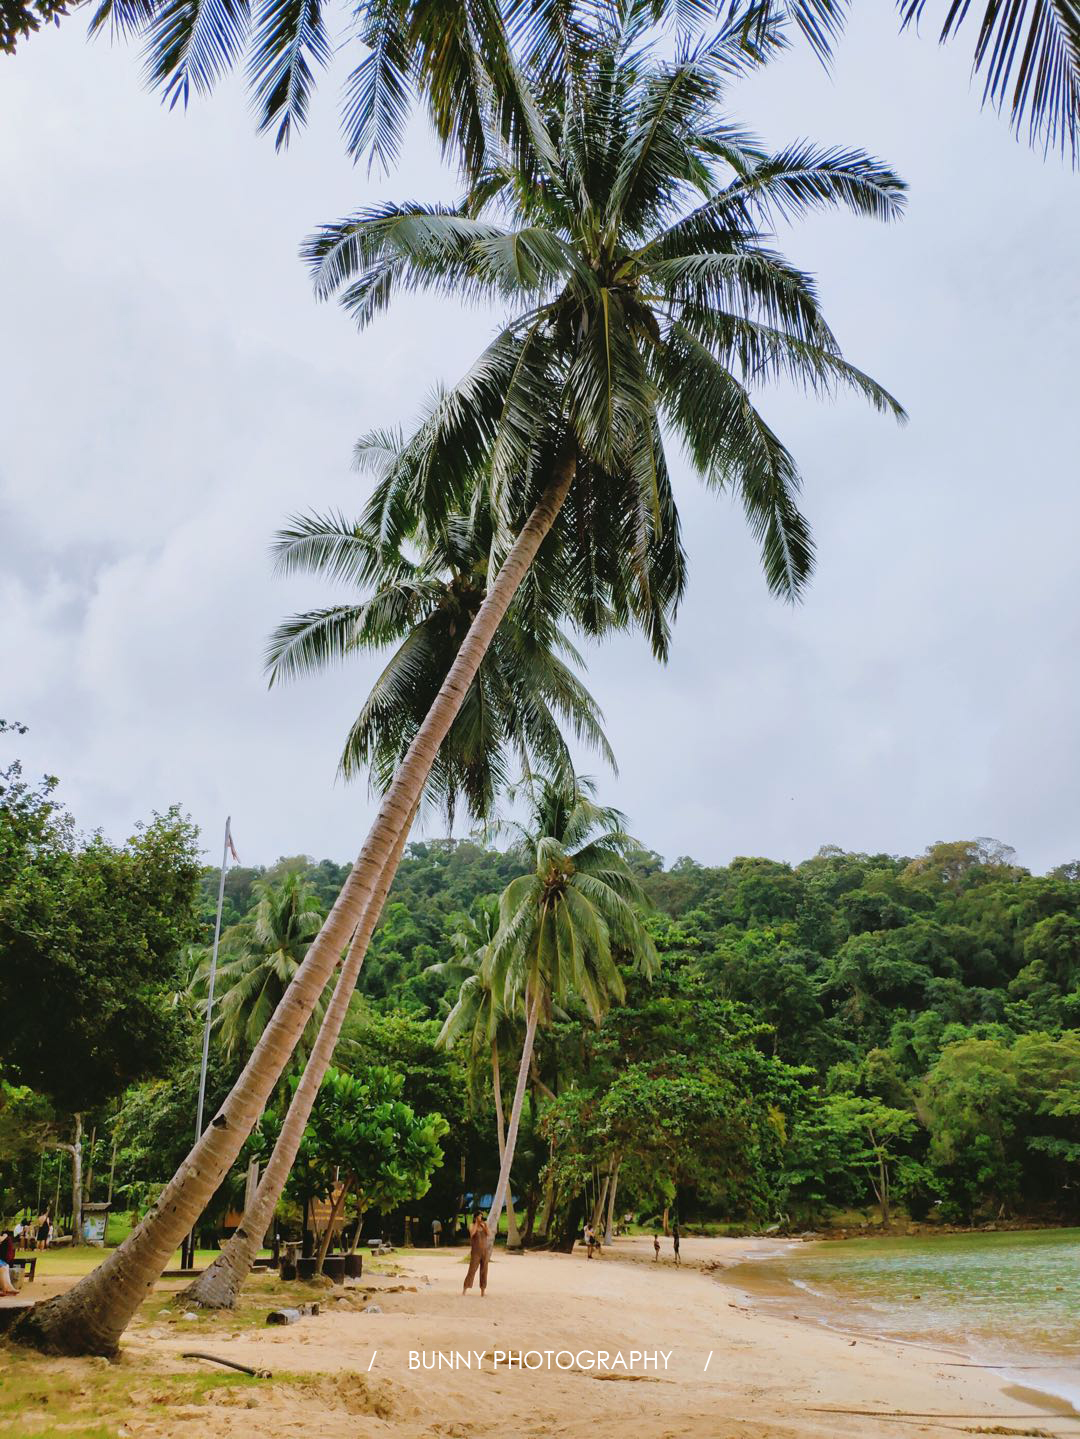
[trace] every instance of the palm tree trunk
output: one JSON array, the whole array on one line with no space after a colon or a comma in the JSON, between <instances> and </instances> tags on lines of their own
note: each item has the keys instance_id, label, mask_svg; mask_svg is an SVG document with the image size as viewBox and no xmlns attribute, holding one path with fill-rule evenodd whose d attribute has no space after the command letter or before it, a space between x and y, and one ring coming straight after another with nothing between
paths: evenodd
<instances>
[{"instance_id":1,"label":"palm tree trunk","mask_svg":"<svg viewBox=\"0 0 1080 1439\"><path fill-rule=\"evenodd\" d=\"M540 1235L546 1238L549 1237L549 1229L555 1202L555 1189L554 1180L550 1178L546 1182L542 1214L537 1228Z\"/></svg>"},{"instance_id":2,"label":"palm tree trunk","mask_svg":"<svg viewBox=\"0 0 1080 1439\"><path fill-rule=\"evenodd\" d=\"M402 832L370 903L358 925L322 1025L251 1205L246 1207L241 1223L214 1261L182 1294L183 1300L200 1306L217 1309L234 1307L241 1288L259 1252L297 1154L315 1100L332 1058L357 982L370 937L378 921L416 814L415 807L409 825Z\"/></svg>"},{"instance_id":3,"label":"palm tree trunk","mask_svg":"<svg viewBox=\"0 0 1080 1439\"><path fill-rule=\"evenodd\" d=\"M493 1247L498 1222L509 1187L509 1175L515 1149L542 999L541 991L538 987L529 1006L526 1031L498 1181L488 1221L490 1231L489 1250Z\"/></svg>"},{"instance_id":4,"label":"palm tree trunk","mask_svg":"<svg viewBox=\"0 0 1080 1439\"><path fill-rule=\"evenodd\" d=\"M604 1243L609 1245L613 1242L614 1234L614 1220L616 1195L620 1165L620 1161L616 1158L613 1162L608 1198L606 1221L604 1237Z\"/></svg>"},{"instance_id":5,"label":"palm tree trunk","mask_svg":"<svg viewBox=\"0 0 1080 1439\"><path fill-rule=\"evenodd\" d=\"M74 1141L72 1147L72 1244L77 1247L82 1241L82 1218L83 1184L82 1161L83 1157L82 1140L83 1129L82 1114L77 1112L74 1116Z\"/></svg>"},{"instance_id":6,"label":"palm tree trunk","mask_svg":"<svg viewBox=\"0 0 1080 1439\"><path fill-rule=\"evenodd\" d=\"M492 1041L492 1072L500 1169L504 1158L505 1148L504 1118L501 1089L501 1077L497 1041ZM512 1194L512 1187L508 1181L506 1199L507 1227L507 1248L517 1250L522 1249L522 1241L518 1229Z\"/></svg>"},{"instance_id":7,"label":"palm tree trunk","mask_svg":"<svg viewBox=\"0 0 1080 1439\"><path fill-rule=\"evenodd\" d=\"M154 1210L109 1258L67 1292L35 1306L8 1331L12 1339L52 1353L115 1355L122 1333L231 1167L288 1061L356 925L370 901L397 842L419 800L440 747L454 721L498 627L565 500L576 473L576 447L569 441L563 448L550 481L521 530L479 610L432 705L395 776L357 860L322 927L230 1094L161 1194ZM520 1102L510 1127L515 1140Z\"/></svg>"},{"instance_id":8,"label":"palm tree trunk","mask_svg":"<svg viewBox=\"0 0 1080 1439\"><path fill-rule=\"evenodd\" d=\"M597 1192L590 1220L591 1229L595 1232L603 1214L611 1177L610 1168Z\"/></svg>"}]
</instances>

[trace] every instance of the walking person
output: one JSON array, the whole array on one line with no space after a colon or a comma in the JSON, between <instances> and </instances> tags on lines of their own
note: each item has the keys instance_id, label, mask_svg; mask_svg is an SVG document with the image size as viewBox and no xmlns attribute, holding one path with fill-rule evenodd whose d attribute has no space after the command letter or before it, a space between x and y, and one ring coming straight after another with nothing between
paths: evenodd
<instances>
[{"instance_id":1,"label":"walking person","mask_svg":"<svg viewBox=\"0 0 1080 1439\"><path fill-rule=\"evenodd\" d=\"M487 1284L489 1257L489 1228L482 1214L476 1212L470 1232L470 1258L468 1271L463 1284L463 1296L472 1286L475 1278L479 1273L479 1285L481 1297L485 1295Z\"/></svg>"},{"instance_id":2,"label":"walking person","mask_svg":"<svg viewBox=\"0 0 1080 1439\"><path fill-rule=\"evenodd\" d=\"M672 1232L674 1255L674 1259L677 1267L681 1265L680 1254L680 1233L678 1223L673 1226Z\"/></svg>"},{"instance_id":3,"label":"walking person","mask_svg":"<svg viewBox=\"0 0 1080 1439\"><path fill-rule=\"evenodd\" d=\"M653 1245L654 1251L654 1262L658 1262L661 1251L661 1244L659 1230L654 1233Z\"/></svg>"},{"instance_id":4,"label":"walking person","mask_svg":"<svg viewBox=\"0 0 1080 1439\"><path fill-rule=\"evenodd\" d=\"M595 1233L591 1223L586 1222L584 1229L584 1239L587 1249L587 1257L590 1261L593 1257L596 1243Z\"/></svg>"}]
</instances>

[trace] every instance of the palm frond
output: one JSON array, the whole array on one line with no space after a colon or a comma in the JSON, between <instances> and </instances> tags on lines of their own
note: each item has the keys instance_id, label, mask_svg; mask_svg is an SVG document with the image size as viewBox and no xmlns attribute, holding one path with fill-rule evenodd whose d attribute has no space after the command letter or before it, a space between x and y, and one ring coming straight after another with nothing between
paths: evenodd
<instances>
[{"instance_id":1,"label":"palm frond","mask_svg":"<svg viewBox=\"0 0 1080 1439\"><path fill-rule=\"evenodd\" d=\"M1026 129L1029 143L1069 153L1075 166L1080 160L1080 10L1074 0L985 0L974 49L973 72L984 76L983 102L1000 111L1007 108L1014 131L1019 135ZM943 43L953 38L969 15L970 0L948 0L939 40ZM925 12L927 0L897 0L903 27L919 22Z\"/></svg>"},{"instance_id":2,"label":"palm frond","mask_svg":"<svg viewBox=\"0 0 1080 1439\"><path fill-rule=\"evenodd\" d=\"M369 166L378 166L388 171L396 160L414 99L412 72L414 62L408 27L408 7L400 0L372 0L365 9L360 35L369 52L348 76L343 96L341 127L347 151L354 159L369 155Z\"/></svg>"},{"instance_id":3,"label":"palm frond","mask_svg":"<svg viewBox=\"0 0 1080 1439\"><path fill-rule=\"evenodd\" d=\"M801 486L796 463L752 403L744 388L683 325L673 326L657 361L665 407L701 473L716 487L735 491L741 498L750 528L761 545L763 566L770 590L791 599L798 599L813 569L813 546L808 527L794 500Z\"/></svg>"},{"instance_id":4,"label":"palm frond","mask_svg":"<svg viewBox=\"0 0 1080 1439\"><path fill-rule=\"evenodd\" d=\"M264 0L256 14L248 65L248 76L260 134L276 126L275 149L286 147L294 131L306 123L310 98L315 82L315 72L328 66L333 53L322 13L321 0Z\"/></svg>"},{"instance_id":5,"label":"palm frond","mask_svg":"<svg viewBox=\"0 0 1080 1439\"><path fill-rule=\"evenodd\" d=\"M209 93L218 79L233 66L243 51L250 29L250 0L169 0L163 5L155 8L147 30L145 59L147 81L154 88L161 88L170 107L181 101L186 107L192 87L199 93Z\"/></svg>"}]
</instances>

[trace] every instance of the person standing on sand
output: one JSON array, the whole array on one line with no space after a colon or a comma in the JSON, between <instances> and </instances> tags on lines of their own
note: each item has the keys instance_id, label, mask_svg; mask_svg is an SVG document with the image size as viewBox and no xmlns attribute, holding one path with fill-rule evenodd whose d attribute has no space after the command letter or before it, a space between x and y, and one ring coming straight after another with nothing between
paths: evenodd
<instances>
[{"instance_id":1,"label":"person standing on sand","mask_svg":"<svg viewBox=\"0 0 1080 1439\"><path fill-rule=\"evenodd\" d=\"M479 1285L481 1296L485 1295L487 1284L489 1257L488 1253L489 1237L488 1226L482 1214L476 1212L470 1232L470 1259L468 1271L463 1284L463 1296L472 1286L474 1280L479 1270Z\"/></svg>"},{"instance_id":2,"label":"person standing on sand","mask_svg":"<svg viewBox=\"0 0 1080 1439\"><path fill-rule=\"evenodd\" d=\"M432 1234L434 1247L440 1247L441 1243L442 1224L440 1219L436 1218L432 1220Z\"/></svg>"},{"instance_id":3,"label":"person standing on sand","mask_svg":"<svg viewBox=\"0 0 1080 1439\"><path fill-rule=\"evenodd\" d=\"M591 1224L587 1222L584 1228L584 1239L587 1249L587 1257L590 1261L593 1257L595 1244L595 1233Z\"/></svg>"},{"instance_id":4,"label":"person standing on sand","mask_svg":"<svg viewBox=\"0 0 1080 1439\"><path fill-rule=\"evenodd\" d=\"M674 1259L677 1267L681 1265L680 1252L680 1234L679 1227L677 1224L673 1226L672 1232L674 1255Z\"/></svg>"},{"instance_id":5,"label":"person standing on sand","mask_svg":"<svg viewBox=\"0 0 1080 1439\"><path fill-rule=\"evenodd\" d=\"M659 1233L658 1231L654 1233L653 1248L654 1246L654 1262L658 1262L661 1250L661 1246Z\"/></svg>"}]
</instances>

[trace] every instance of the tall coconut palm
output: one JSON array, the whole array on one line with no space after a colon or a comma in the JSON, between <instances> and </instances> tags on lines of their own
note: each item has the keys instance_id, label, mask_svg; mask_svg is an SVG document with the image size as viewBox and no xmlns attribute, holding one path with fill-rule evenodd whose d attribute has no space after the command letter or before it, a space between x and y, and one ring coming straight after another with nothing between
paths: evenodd
<instances>
[{"instance_id":1,"label":"tall coconut palm","mask_svg":"<svg viewBox=\"0 0 1080 1439\"><path fill-rule=\"evenodd\" d=\"M489 1064L493 1091L499 1164L504 1161L506 1134L502 1089L500 1047L519 1027L515 1017L507 1011L488 962L490 950L498 928L498 906L485 901L473 916L464 916L450 938L455 952L451 961L429 967L431 971L452 974L462 979L457 999L446 1017L436 1041L436 1047L449 1049L464 1041L467 1045L470 1086L475 1092L481 1074ZM513 1249L521 1246L512 1194L508 1183L506 1198L507 1242Z\"/></svg>"},{"instance_id":2,"label":"tall coconut palm","mask_svg":"<svg viewBox=\"0 0 1080 1439\"><path fill-rule=\"evenodd\" d=\"M669 542L661 416L682 436L697 470L713 485L737 493L763 546L767 577L774 589L797 596L811 569L810 535L793 499L798 479L793 459L752 403L749 386L780 374L820 392L851 385L884 410L900 408L878 385L843 360L809 279L772 252L758 232L768 210L789 218L838 203L882 219L899 213L903 185L886 167L856 152L818 152L803 144L771 157L715 113L728 77L748 64L741 34L727 32L705 49L661 65L637 48L633 34L618 32L608 48L572 75L564 95L543 104L515 80L528 132L506 153L492 125L487 173L459 210L385 206L324 229L308 247L320 291L342 295L361 321L370 320L402 286L514 299L517 310L464 382L444 396L387 487L454 507L457 474L489 472L502 534L486 595L389 789L333 908L235 1086L142 1225L100 1267L65 1294L34 1307L10 1331L18 1340L65 1353L113 1353L124 1328L227 1171L261 1112L345 946L369 906L418 804L433 763L508 608L546 541L566 555L569 576L616 555L635 579L610 588L614 604L640 583L649 553ZM508 225L481 217L489 207L506 213Z\"/></svg>"},{"instance_id":3,"label":"tall coconut palm","mask_svg":"<svg viewBox=\"0 0 1080 1439\"><path fill-rule=\"evenodd\" d=\"M532 788L530 818L518 828L517 850L531 865L531 872L510 882L500 899L499 930L488 949L486 963L490 981L507 1005L522 1003L528 1018L498 1181L492 1203L493 1230L505 1199L539 1021L557 1000L577 995L597 1023L610 1003L626 997L619 959L650 975L657 963L654 947L635 909L643 897L625 856L636 844L625 831L621 813L596 805L585 785L545 781Z\"/></svg>"}]
</instances>

